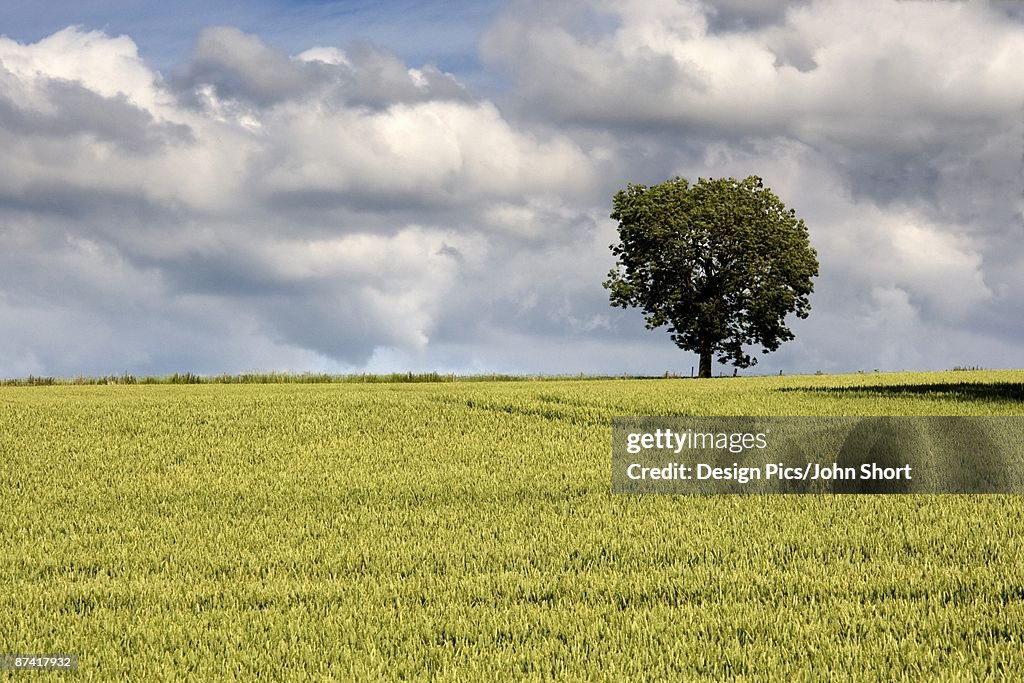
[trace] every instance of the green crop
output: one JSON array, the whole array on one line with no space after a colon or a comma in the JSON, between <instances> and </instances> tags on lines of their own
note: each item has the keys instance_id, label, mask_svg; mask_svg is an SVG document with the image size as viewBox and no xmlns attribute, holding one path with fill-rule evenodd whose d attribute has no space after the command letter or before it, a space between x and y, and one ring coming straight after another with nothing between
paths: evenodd
<instances>
[{"instance_id":1,"label":"green crop","mask_svg":"<svg viewBox=\"0 0 1024 683\"><path fill-rule=\"evenodd\" d=\"M0 394L0 653L79 654L78 673L4 673L12 679L145 680L645 680L1014 679L1024 671L1024 502L1015 496L613 496L609 493L611 417L622 415L1021 415L1024 371L826 377L492 382L7 386Z\"/></svg>"}]
</instances>

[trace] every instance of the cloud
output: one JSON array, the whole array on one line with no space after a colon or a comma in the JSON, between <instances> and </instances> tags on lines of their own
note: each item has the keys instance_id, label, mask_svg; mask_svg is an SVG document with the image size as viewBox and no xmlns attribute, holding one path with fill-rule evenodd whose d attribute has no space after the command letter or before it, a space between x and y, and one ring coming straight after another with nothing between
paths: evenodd
<instances>
[{"instance_id":1,"label":"cloud","mask_svg":"<svg viewBox=\"0 0 1024 683\"><path fill-rule=\"evenodd\" d=\"M148 109L156 105L158 92L154 87L157 76L140 58L136 44L127 36L110 37L99 31L90 31L71 26L33 44L24 45L0 35L0 60L6 69L27 84L37 80L74 82L102 97L109 98L123 96L137 106Z\"/></svg>"},{"instance_id":2,"label":"cloud","mask_svg":"<svg viewBox=\"0 0 1024 683\"><path fill-rule=\"evenodd\" d=\"M213 27L202 31L190 60L174 75L173 81L177 88L189 94L197 94L206 88L218 99L240 101L262 107L268 106L302 95L314 85L312 75L301 63L294 62L285 55L266 46L258 38L231 27Z\"/></svg>"},{"instance_id":3,"label":"cloud","mask_svg":"<svg viewBox=\"0 0 1024 683\"><path fill-rule=\"evenodd\" d=\"M566 139L545 141L513 129L492 104L433 101L408 105L400 102L384 110L290 108L266 121L272 137L270 154L265 158L272 166L262 170L260 182L267 194L279 204L313 199L326 205L414 205L423 206L464 204L488 197L520 196L557 189L573 192L588 181L583 155Z\"/></svg>"},{"instance_id":4,"label":"cloud","mask_svg":"<svg viewBox=\"0 0 1024 683\"><path fill-rule=\"evenodd\" d=\"M6 133L18 136L43 136L53 138L88 136L96 142L117 146L128 152L143 152L160 145L191 142L191 131L187 126L156 122L150 113L134 105L122 94L112 97L105 97L73 81L48 79L34 90L32 104L20 105L8 95L0 93L0 125ZM0 82L10 83L15 80L10 72L0 73Z\"/></svg>"},{"instance_id":5,"label":"cloud","mask_svg":"<svg viewBox=\"0 0 1024 683\"><path fill-rule=\"evenodd\" d=\"M275 348L285 357L321 358L334 367L359 368L381 347L415 351L428 345L463 270L486 272L486 262L527 232L539 249L549 240L562 240L560 223L548 224L542 236L534 216L564 218L566 199L586 192L592 177L586 155L566 136L529 132L510 125L493 103L468 96L455 79L431 67L408 68L380 47L318 48L293 59L232 28L204 31L191 58L170 81L144 69L130 40L71 28L33 45L3 42L0 134L7 143L0 154L0 292L36 315L17 307L4 325L10 344L2 370L45 369L50 372L109 371L98 349L123 343L118 362L134 367L167 367L191 356L159 341L169 328L180 327L177 340L223 335L227 346L246 347L240 340L258 337L260 349ZM87 320L77 353L66 353L55 334L59 319ZM192 346L197 368L224 355ZM228 365L244 369L254 356L243 353Z\"/></svg>"},{"instance_id":6,"label":"cloud","mask_svg":"<svg viewBox=\"0 0 1024 683\"><path fill-rule=\"evenodd\" d=\"M1020 365L1024 322L1016 315L1024 282L1023 128L1022 22L993 4L824 0L762 3L602 2L514 2L482 40L481 52L493 84L508 75L508 89L483 94L430 63L411 65L377 44L312 45L287 54L234 27L208 27L184 62L162 74L144 61L132 39L71 27L30 45L0 38L0 375L277 369L339 371L683 372L692 361L661 331L647 332L638 312L612 309L601 285L612 263L611 195L629 182L656 183L678 174L688 178L759 175L806 221L822 264L810 318L793 323L798 339L762 360L764 371Z\"/></svg>"},{"instance_id":7,"label":"cloud","mask_svg":"<svg viewBox=\"0 0 1024 683\"><path fill-rule=\"evenodd\" d=\"M471 98L464 86L451 74L443 72L431 63L419 68L409 68L391 52L365 42L358 42L343 51L336 48L313 48L299 54L297 59L308 65L316 65L321 75L330 81L339 100L349 104L377 107L400 102L412 102L441 99L466 100Z\"/></svg>"},{"instance_id":8,"label":"cloud","mask_svg":"<svg viewBox=\"0 0 1024 683\"><path fill-rule=\"evenodd\" d=\"M1022 331L1008 312L1020 304L1011 292L1024 262L1018 243L1024 229L1021 197L1024 135L1024 75L1014 66L1024 58L1024 24L1008 19L998 4L827 0L749 4L638 0L622 3L517 3L493 26L481 45L485 62L513 79L509 107L522 120L554 125L581 140L604 140L627 181L652 183L676 174L688 177L761 175L808 222L823 265L811 319L798 328L825 340L826 323L849 331L830 348L848 363L876 352L861 331L870 311L889 311L906 322L893 337L922 351L918 358L903 358L911 367L933 361L921 339L948 337L958 329L988 330L1002 340ZM1015 356L999 345L1001 362L1020 364L1019 350ZM933 40L935 35L957 35L956 41Z\"/></svg>"},{"instance_id":9,"label":"cloud","mask_svg":"<svg viewBox=\"0 0 1024 683\"><path fill-rule=\"evenodd\" d=\"M703 127L740 136L788 133L810 142L824 137L861 143L879 139L913 147L935 130L892 130L893 123L935 118L935 124L969 124L1020 105L1017 94L1023 78L1015 66L1024 53L1019 24L1007 21L983 4L910 2L833 0L793 4L783 12L778 2L762 7L772 21L755 20L753 30L710 32L708 16L742 13L734 2L707 8L697 3L661 0L633 0L621 3L559 3L557 9L535 3L517 3L484 38L483 54L489 65L509 71L527 105L572 122L640 126L663 124ZM575 18L585 11L596 11L613 18L615 29L595 37L574 28ZM934 36L954 32L958 41L935 41Z\"/></svg>"},{"instance_id":10,"label":"cloud","mask_svg":"<svg viewBox=\"0 0 1024 683\"><path fill-rule=\"evenodd\" d=\"M189 59L172 73L171 84L183 101L195 107L216 109L227 103L261 110L286 102L333 104L337 106L360 106L384 108L399 102L412 102L442 99L465 100L470 98L464 87L452 76L429 64L419 68L409 68L391 52L367 43L355 43L345 50L334 47L313 47L292 58L267 46L258 38L231 27L214 27L203 30Z\"/></svg>"},{"instance_id":11,"label":"cloud","mask_svg":"<svg viewBox=\"0 0 1024 683\"><path fill-rule=\"evenodd\" d=\"M763 0L757 3L751 3L744 0L718 0L705 3L705 13L708 31L714 33L740 32L758 30L771 26L784 24L788 10L808 4L809 0L800 0L796 2L788 2L784 0Z\"/></svg>"}]
</instances>

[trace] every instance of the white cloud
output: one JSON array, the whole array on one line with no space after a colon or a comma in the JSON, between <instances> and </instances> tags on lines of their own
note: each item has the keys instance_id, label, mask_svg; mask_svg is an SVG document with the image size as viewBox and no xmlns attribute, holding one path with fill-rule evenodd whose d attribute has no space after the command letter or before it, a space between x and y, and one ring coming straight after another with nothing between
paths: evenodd
<instances>
[{"instance_id":1,"label":"white cloud","mask_svg":"<svg viewBox=\"0 0 1024 683\"><path fill-rule=\"evenodd\" d=\"M572 121L640 126L654 124L696 124L733 134L770 134L785 131L807 141L841 137L852 144L883 141L916 147L923 139L942 134L946 125L967 123L1017 109L1024 77L1018 66L1024 59L1020 26L980 3L900 2L896 0L822 0L786 11L783 24L769 24L752 31L712 33L699 2L634 0L629 2L559 3L557 9L530 3L515 5L484 39L483 54L492 65L510 71L528 105ZM596 11L615 18L617 27L596 37L573 28L581 12ZM901 131L892 129L909 121L928 124L932 124ZM955 35L957 40L935 40L942 35Z\"/></svg>"},{"instance_id":2,"label":"white cloud","mask_svg":"<svg viewBox=\"0 0 1024 683\"><path fill-rule=\"evenodd\" d=\"M75 82L104 97L124 96L137 106L152 110L158 108L159 99L153 83L159 76L149 69L140 57L135 43L127 36L110 37L99 31L89 31L74 27L69 27L33 44L21 44L0 35L0 63L23 82L30 84L35 81L57 79Z\"/></svg>"},{"instance_id":3,"label":"white cloud","mask_svg":"<svg viewBox=\"0 0 1024 683\"><path fill-rule=\"evenodd\" d=\"M358 192L363 201L377 197L419 202L465 204L487 198L563 192L578 195L590 181L586 156L567 139L541 140L512 128L492 103L430 102L395 105L381 112L291 105L268 116L265 121L273 154L259 181L264 192L320 192L344 195Z\"/></svg>"},{"instance_id":4,"label":"white cloud","mask_svg":"<svg viewBox=\"0 0 1024 683\"><path fill-rule=\"evenodd\" d=\"M512 75L512 89L485 99L433 65L407 65L386 50L365 44L312 47L291 57L234 28L205 30L189 60L162 76L145 63L131 39L71 27L34 44L0 41L0 374L295 369L417 369L570 372L662 372L691 364L662 331L646 332L638 313L611 309L601 283L612 263L611 193L631 182L757 174L806 220L823 266L810 319L795 324L798 339L758 368L839 369L1021 364L1021 180L1023 26L983 4L833 0L764 3L602 2L515 2L483 41L484 58Z\"/></svg>"},{"instance_id":5,"label":"white cloud","mask_svg":"<svg viewBox=\"0 0 1024 683\"><path fill-rule=\"evenodd\" d=\"M935 317L949 321L965 318L992 297L992 292L985 282L981 256L966 235L952 231L949 226L936 226L911 211L881 211L874 207L857 204L857 212L846 219L829 225L820 232L819 247L823 253L823 270L831 268L844 274L846 287L894 288L906 293L920 305L928 306Z\"/></svg>"},{"instance_id":6,"label":"white cloud","mask_svg":"<svg viewBox=\"0 0 1024 683\"><path fill-rule=\"evenodd\" d=\"M211 320L194 312L195 301L238 322L237 336L261 335L280 349L308 350L356 367L379 347L421 349L427 344L461 268L481 268L492 236L505 240L512 226L474 219L498 201L506 206L559 203L562 196L581 196L592 182L586 155L565 136L533 134L514 127L492 103L433 91L441 75L432 68L408 69L380 49L315 50L292 60L233 28L206 30L173 91L141 61L131 40L70 28L33 45L3 40L0 72L7 92L18 96L10 117L0 118L0 187L0 241L7 245L0 291L31 293L41 306L64 311L59 291L69 291L80 310L101 313L89 323L97 339L109 339L129 309L145 320L164 314L201 333ZM360 87L365 69L416 88L421 99L409 102L400 88L375 106L349 102L342 89ZM83 362L89 351L62 356L57 343L8 352L8 368L67 367ZM125 357L135 364L159 363L160 342L138 330L123 338ZM9 321L2 328L21 338L34 326L49 335L57 318L17 315L20 327ZM73 96L103 110L105 117L86 117L65 102L63 83L73 81ZM345 68L344 72L303 71L311 83L286 83L287 76L312 61ZM469 217L447 224L454 210ZM174 121L176 137L161 128ZM20 260L39 270L12 267ZM124 144L129 134L139 143Z\"/></svg>"}]
</instances>

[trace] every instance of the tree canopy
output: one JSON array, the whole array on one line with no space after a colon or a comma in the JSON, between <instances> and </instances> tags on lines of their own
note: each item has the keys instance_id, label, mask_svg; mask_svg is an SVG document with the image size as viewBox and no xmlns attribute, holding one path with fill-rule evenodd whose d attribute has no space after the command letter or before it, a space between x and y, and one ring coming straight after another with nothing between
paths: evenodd
<instances>
[{"instance_id":1,"label":"tree canopy","mask_svg":"<svg viewBox=\"0 0 1024 683\"><path fill-rule=\"evenodd\" d=\"M809 296L813 290L812 278L818 275L819 264L805 225L756 175L743 179L699 179L695 185L680 177L652 186L631 184L614 195L612 218L618 221L619 243L610 246L617 260L605 283L613 306L642 308L648 330L667 325L673 341L681 348L700 354L700 377L710 377L712 357L743 369L758 362L744 348L759 344L767 354L795 336L784 321L789 312L806 319L810 311Z\"/></svg>"}]
</instances>

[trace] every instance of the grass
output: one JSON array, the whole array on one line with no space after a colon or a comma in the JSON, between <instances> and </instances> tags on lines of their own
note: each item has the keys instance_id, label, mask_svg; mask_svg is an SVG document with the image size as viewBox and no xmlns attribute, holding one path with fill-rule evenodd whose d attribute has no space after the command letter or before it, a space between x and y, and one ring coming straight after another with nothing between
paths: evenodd
<instances>
[{"instance_id":1,"label":"grass","mask_svg":"<svg viewBox=\"0 0 1024 683\"><path fill-rule=\"evenodd\" d=\"M0 540L0 651L80 654L80 680L547 680L668 680L746 678L753 680L1013 678L1024 670L1024 538L1020 533L1024 504L1013 496L804 496L628 497L609 494L610 422L614 415L1021 415L1024 371L695 380L517 381L386 383L6 386L0 390Z\"/></svg>"}]
</instances>

